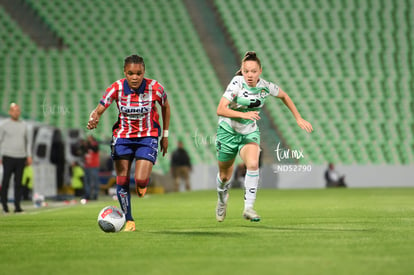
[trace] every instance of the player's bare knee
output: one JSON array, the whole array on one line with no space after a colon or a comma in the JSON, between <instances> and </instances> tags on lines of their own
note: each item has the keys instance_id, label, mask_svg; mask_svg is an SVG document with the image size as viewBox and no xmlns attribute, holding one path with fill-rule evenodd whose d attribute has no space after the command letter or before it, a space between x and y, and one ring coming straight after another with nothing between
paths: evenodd
<instances>
[{"instance_id":1,"label":"player's bare knee","mask_svg":"<svg viewBox=\"0 0 414 275\"><path fill-rule=\"evenodd\" d=\"M258 162L250 162L252 163L247 163L246 165L246 169L249 170L250 170L254 171L259 169L259 167Z\"/></svg>"}]
</instances>

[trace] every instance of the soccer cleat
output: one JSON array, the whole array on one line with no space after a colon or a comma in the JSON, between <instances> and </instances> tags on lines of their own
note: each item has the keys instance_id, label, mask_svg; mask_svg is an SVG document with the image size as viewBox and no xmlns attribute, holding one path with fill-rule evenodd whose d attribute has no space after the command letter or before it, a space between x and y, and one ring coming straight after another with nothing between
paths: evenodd
<instances>
[{"instance_id":1,"label":"soccer cleat","mask_svg":"<svg viewBox=\"0 0 414 275\"><path fill-rule=\"evenodd\" d=\"M253 222L257 222L260 221L260 217L256 212L256 211L251 208L247 208L243 213L243 217L247 220L249 220Z\"/></svg>"},{"instance_id":2,"label":"soccer cleat","mask_svg":"<svg viewBox=\"0 0 414 275\"><path fill-rule=\"evenodd\" d=\"M226 211L227 203L222 203L218 201L216 209L216 219L219 223L220 222L224 221L224 219L226 215Z\"/></svg>"},{"instance_id":3,"label":"soccer cleat","mask_svg":"<svg viewBox=\"0 0 414 275\"><path fill-rule=\"evenodd\" d=\"M147 190L147 187L142 188L138 187L137 186L136 191L137 195L140 197L144 197L145 194Z\"/></svg>"},{"instance_id":4,"label":"soccer cleat","mask_svg":"<svg viewBox=\"0 0 414 275\"><path fill-rule=\"evenodd\" d=\"M228 194L227 193L226 199L224 203L219 200L218 200L216 208L216 220L219 222L223 222L225 218L226 214L227 202L228 198Z\"/></svg>"},{"instance_id":5,"label":"soccer cleat","mask_svg":"<svg viewBox=\"0 0 414 275\"><path fill-rule=\"evenodd\" d=\"M123 231L128 232L136 231L135 222L133 221L127 221L125 227Z\"/></svg>"}]
</instances>

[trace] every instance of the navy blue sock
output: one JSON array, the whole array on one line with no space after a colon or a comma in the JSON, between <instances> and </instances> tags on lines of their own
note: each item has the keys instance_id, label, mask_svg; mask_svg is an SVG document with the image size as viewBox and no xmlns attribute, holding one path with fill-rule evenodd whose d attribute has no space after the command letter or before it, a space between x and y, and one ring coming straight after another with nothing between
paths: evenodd
<instances>
[{"instance_id":1,"label":"navy blue sock","mask_svg":"<svg viewBox=\"0 0 414 275\"><path fill-rule=\"evenodd\" d=\"M128 221L132 221L134 220L132 216L131 209L130 196L131 198L129 187L129 185L118 185L117 183L117 189L116 189L118 200L120 204L120 206L126 217L127 222Z\"/></svg>"}]
</instances>

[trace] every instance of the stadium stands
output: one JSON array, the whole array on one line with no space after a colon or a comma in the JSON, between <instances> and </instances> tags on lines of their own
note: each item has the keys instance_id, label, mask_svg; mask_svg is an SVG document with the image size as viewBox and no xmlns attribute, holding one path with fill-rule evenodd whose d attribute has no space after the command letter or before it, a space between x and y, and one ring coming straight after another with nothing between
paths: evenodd
<instances>
[{"instance_id":1,"label":"stadium stands","mask_svg":"<svg viewBox=\"0 0 414 275\"><path fill-rule=\"evenodd\" d=\"M315 131L311 136L297 127L289 111L277 100L267 100L267 109L284 141L293 149L303 148L305 155L301 162L321 164L328 162L351 164L405 164L414 162L413 46L413 8L409 0L396 1L266 0L232 0L224 1L214 0L215 5L224 25L241 56L248 50L255 50L262 59L264 70L263 77L277 83L292 97L304 117L313 123ZM2 97L1 110L7 110L8 102L15 101L24 107L24 116L65 128L84 128L89 113L96 105L107 86L123 76L122 65L124 57L137 52L146 58L147 77L156 79L165 85L172 108L170 147L174 147L181 138L195 163L215 163L215 151L212 143L217 121L215 110L223 90L181 0L164 1L162 6L151 0L133 0L120 3L108 0L94 1L71 1L27 0L28 5L61 37L65 46L61 49L43 50L33 43L0 6L0 93ZM112 106L103 117L99 128L92 133L102 140L108 139L117 114L116 106ZM168 171L169 160L159 157L161 170ZM139 12L144 5L146 10Z\"/></svg>"},{"instance_id":2,"label":"stadium stands","mask_svg":"<svg viewBox=\"0 0 414 275\"><path fill-rule=\"evenodd\" d=\"M315 131L311 136L299 129L286 108L282 109L280 102L268 101L267 109L272 116L276 125L291 148L304 148L305 156L302 162L322 164L331 161L337 163L356 164L408 164L414 161L414 142L412 137L414 129L413 111L413 48L411 43L414 33L412 26L413 11L410 1L335 1L323 0L313 1L293 0L265 1L234 0L224 1L214 0L216 7L241 56L247 50L256 50L262 59L264 69L263 78L277 82L293 99L304 117L313 123Z\"/></svg>"},{"instance_id":3,"label":"stadium stands","mask_svg":"<svg viewBox=\"0 0 414 275\"><path fill-rule=\"evenodd\" d=\"M194 143L195 132L201 140L215 135L216 121L215 109L222 92L222 88L205 53L182 2L178 0L168 1L158 6L156 1L127 1L122 4L115 4L111 0L100 1L98 6L95 1L67 1L27 0L33 9L63 40L65 47L61 50L44 50L37 48L0 6L1 24L5 26L1 34L1 70L2 81L0 89L3 97L2 110L7 110L8 102L15 101L22 105L26 116L57 126L71 128L85 127L89 113L97 104L106 87L116 80L123 77L123 57L136 52L144 57L147 65L147 77L159 80L166 88L172 108L172 119L170 129L170 145L172 149L176 146L178 139L182 139L194 162L212 163L215 158L214 144ZM112 105L103 118L98 129L94 130L94 135L103 140L110 138L112 125L116 121L117 109ZM160 167L166 172L169 168L169 159L159 157ZM146 8L145 12L138 11L142 5Z\"/></svg>"}]
</instances>

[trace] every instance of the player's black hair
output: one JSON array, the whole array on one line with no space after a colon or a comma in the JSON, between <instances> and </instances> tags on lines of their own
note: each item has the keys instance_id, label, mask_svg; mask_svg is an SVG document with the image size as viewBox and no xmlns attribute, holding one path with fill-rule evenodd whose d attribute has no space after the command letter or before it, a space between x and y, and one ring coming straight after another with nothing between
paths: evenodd
<instances>
[{"instance_id":1,"label":"player's black hair","mask_svg":"<svg viewBox=\"0 0 414 275\"><path fill-rule=\"evenodd\" d=\"M145 63L143 57L139 56L135 54L130 56L129 56L125 58L124 63L124 68L129 64L142 64L144 67L145 70Z\"/></svg>"},{"instance_id":2,"label":"player's black hair","mask_svg":"<svg viewBox=\"0 0 414 275\"><path fill-rule=\"evenodd\" d=\"M256 61L259 65L260 69L261 67L261 62L259 58L257 57L256 52L252 51L247 51L249 52L246 52L242 60L242 64L246 61ZM235 75L242 75L242 72L240 68L236 73Z\"/></svg>"}]
</instances>

